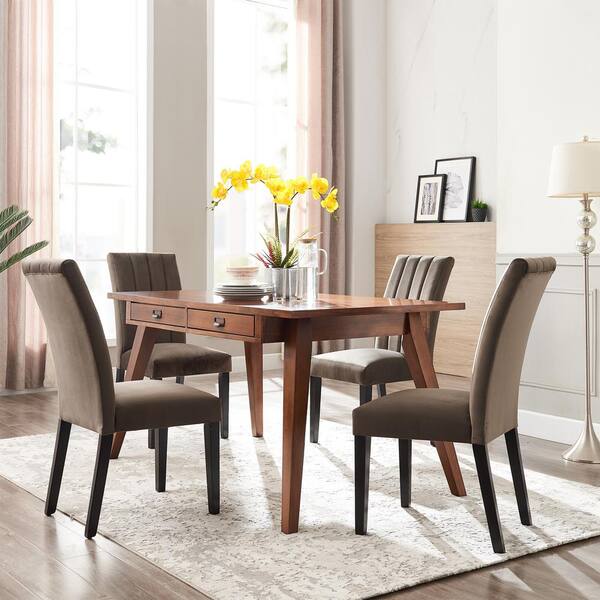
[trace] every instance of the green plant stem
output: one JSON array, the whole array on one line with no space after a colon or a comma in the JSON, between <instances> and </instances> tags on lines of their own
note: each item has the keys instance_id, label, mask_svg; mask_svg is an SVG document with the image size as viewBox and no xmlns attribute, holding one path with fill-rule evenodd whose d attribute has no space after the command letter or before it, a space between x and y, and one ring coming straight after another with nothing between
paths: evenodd
<instances>
[{"instance_id":1,"label":"green plant stem","mask_svg":"<svg viewBox=\"0 0 600 600\"><path fill-rule=\"evenodd\" d=\"M279 231L278 205L274 202L274 224L275 232L274 230L275 237L278 241L280 240Z\"/></svg>"},{"instance_id":2,"label":"green plant stem","mask_svg":"<svg viewBox=\"0 0 600 600\"><path fill-rule=\"evenodd\" d=\"M286 252L287 254L290 250L290 234L291 212L291 208L289 205L287 209L286 220Z\"/></svg>"}]
</instances>

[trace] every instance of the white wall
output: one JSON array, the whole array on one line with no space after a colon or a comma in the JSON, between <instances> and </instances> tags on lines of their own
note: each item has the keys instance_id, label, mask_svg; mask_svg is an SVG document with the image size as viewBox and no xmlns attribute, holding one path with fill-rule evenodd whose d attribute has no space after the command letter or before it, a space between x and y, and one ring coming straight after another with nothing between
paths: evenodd
<instances>
[{"instance_id":1,"label":"white wall","mask_svg":"<svg viewBox=\"0 0 600 600\"><path fill-rule=\"evenodd\" d=\"M386 48L385 44L386 16L386 0L345 0L344 5L344 41L346 168L346 197L342 201L342 210L346 211L348 238L347 267L348 289L353 295L374 295L374 225L386 221L385 184L386 92Z\"/></svg>"},{"instance_id":2,"label":"white wall","mask_svg":"<svg viewBox=\"0 0 600 600\"><path fill-rule=\"evenodd\" d=\"M492 203L498 243L497 273L499 278L512 256L534 254L557 254L559 266L543 298L529 342L523 370L520 400L523 411L522 431L560 441L574 441L583 409L583 373L584 343L581 257L572 254L578 230L575 221L579 203L567 200L550 200L545 197L552 144L580 139L584 134L600 138L600 76L600 56L596 43L600 12L599 0L387 0L388 87L387 92L387 151L388 195L387 218L389 222L412 222L417 175L431 171L435 157L466 154L477 156L477 193ZM599 421L598 379L600 355L595 324L592 332L594 407ZM596 325L600 316L596 295L600 280L600 262L593 256L591 277L593 318Z\"/></svg>"},{"instance_id":3,"label":"white wall","mask_svg":"<svg viewBox=\"0 0 600 600\"><path fill-rule=\"evenodd\" d=\"M495 207L497 199L496 168L496 0L456 0L440 2L433 0L387 0L387 222L413 222L417 175L434 173L435 158L475 155L477 159L476 193Z\"/></svg>"},{"instance_id":4,"label":"white wall","mask_svg":"<svg viewBox=\"0 0 600 600\"><path fill-rule=\"evenodd\" d=\"M207 192L209 185L207 174L207 35L206 0L154 0L154 53L153 101L154 117L153 164L153 250L176 252L184 287L202 289L206 288L206 248Z\"/></svg>"},{"instance_id":5,"label":"white wall","mask_svg":"<svg viewBox=\"0 0 600 600\"><path fill-rule=\"evenodd\" d=\"M552 146L558 142L579 140L585 134L595 137L600 136L600 113L598 100L600 95L600 54L597 41L600 22L600 2L596 0L501 0L498 5L498 195L502 200L498 212L498 251L503 253L526 252L573 252L578 229L575 220L579 205L571 200L551 200L545 197Z\"/></svg>"}]
</instances>

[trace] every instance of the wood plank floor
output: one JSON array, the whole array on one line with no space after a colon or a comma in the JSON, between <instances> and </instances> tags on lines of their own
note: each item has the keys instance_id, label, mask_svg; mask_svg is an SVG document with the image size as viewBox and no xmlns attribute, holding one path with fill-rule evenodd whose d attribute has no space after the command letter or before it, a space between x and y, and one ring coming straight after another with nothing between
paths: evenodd
<instances>
[{"instance_id":1,"label":"wood plank floor","mask_svg":"<svg viewBox=\"0 0 600 600\"><path fill-rule=\"evenodd\" d=\"M53 519L43 516L43 503L0 476L0 599L7 599L137 599L202 599L207 597L100 534L92 541L85 540L82 525L59 513ZM427 584L385 596L389 599L422 600L433 598L470 600L481 599L596 599L600 598L600 537ZM28 394L0 395L0 438L13 437L56 431L57 400L55 391ZM555 476L600 486L600 467L566 463L560 459L561 445L531 438L522 437L522 449L526 467ZM355 386L324 382L322 418L348 424L358 391ZM267 407L269 394L278 393L280 372L269 372L265 400ZM440 386L464 389L468 384L468 380L440 375ZM507 461L503 443L492 444L492 458ZM193 384L214 393L216 387L212 378L204 378ZM334 398L327 398L328 386L337 392ZM244 376L234 375L231 383L243 381ZM400 384L388 387L388 392L405 386ZM459 447L459 453L470 452L469 447Z\"/></svg>"}]
</instances>

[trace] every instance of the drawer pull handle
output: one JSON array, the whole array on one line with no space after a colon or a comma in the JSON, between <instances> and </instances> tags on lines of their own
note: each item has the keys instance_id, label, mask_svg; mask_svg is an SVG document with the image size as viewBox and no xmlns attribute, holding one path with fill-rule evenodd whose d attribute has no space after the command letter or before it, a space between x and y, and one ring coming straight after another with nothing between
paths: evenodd
<instances>
[{"instance_id":1,"label":"drawer pull handle","mask_svg":"<svg viewBox=\"0 0 600 600\"><path fill-rule=\"evenodd\" d=\"M225 318L219 317L214 317L213 324L214 327L217 328L221 328L225 326Z\"/></svg>"},{"instance_id":2,"label":"drawer pull handle","mask_svg":"<svg viewBox=\"0 0 600 600\"><path fill-rule=\"evenodd\" d=\"M162 317L162 310L158 309L153 309L152 312L152 318L155 319L161 319Z\"/></svg>"}]
</instances>

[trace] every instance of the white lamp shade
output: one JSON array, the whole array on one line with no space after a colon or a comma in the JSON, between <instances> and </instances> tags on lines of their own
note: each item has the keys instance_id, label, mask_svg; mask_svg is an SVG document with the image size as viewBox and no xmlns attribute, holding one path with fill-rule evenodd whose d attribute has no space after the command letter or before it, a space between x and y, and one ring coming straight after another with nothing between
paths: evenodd
<instances>
[{"instance_id":1,"label":"white lamp shade","mask_svg":"<svg viewBox=\"0 0 600 600\"><path fill-rule=\"evenodd\" d=\"M585 192L590 196L600 196L600 142L594 141L584 141L573 143L565 143L554 146L552 157L547 196L552 197L581 198Z\"/></svg>"}]
</instances>

